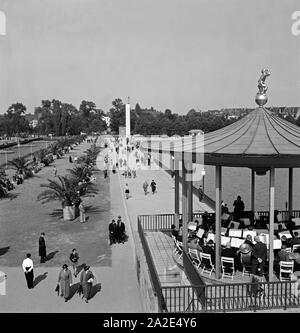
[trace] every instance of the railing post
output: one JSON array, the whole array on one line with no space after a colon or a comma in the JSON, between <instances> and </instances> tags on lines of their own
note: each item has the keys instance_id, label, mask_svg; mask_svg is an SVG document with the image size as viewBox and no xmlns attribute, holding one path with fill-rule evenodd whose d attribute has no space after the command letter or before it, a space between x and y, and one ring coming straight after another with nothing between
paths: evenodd
<instances>
[{"instance_id":1,"label":"railing post","mask_svg":"<svg viewBox=\"0 0 300 333\"><path fill-rule=\"evenodd\" d=\"M287 283L289 282L284 282L285 284L285 289L284 287L285 291L285 301L284 310L288 309L287 308ZM281 291L282 293L282 289L281 287Z\"/></svg>"}]
</instances>

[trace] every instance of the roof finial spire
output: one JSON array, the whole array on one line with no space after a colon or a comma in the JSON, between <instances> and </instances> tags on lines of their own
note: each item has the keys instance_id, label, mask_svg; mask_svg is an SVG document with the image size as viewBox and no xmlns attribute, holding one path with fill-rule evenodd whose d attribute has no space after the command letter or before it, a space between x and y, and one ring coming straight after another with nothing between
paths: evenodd
<instances>
[{"instance_id":1,"label":"roof finial spire","mask_svg":"<svg viewBox=\"0 0 300 333\"><path fill-rule=\"evenodd\" d=\"M266 92L268 88L265 83L266 78L271 74L269 70L267 69L262 69L261 73L262 73L258 81L258 92L255 99L256 103L261 107L267 103L268 99L266 93Z\"/></svg>"}]
</instances>

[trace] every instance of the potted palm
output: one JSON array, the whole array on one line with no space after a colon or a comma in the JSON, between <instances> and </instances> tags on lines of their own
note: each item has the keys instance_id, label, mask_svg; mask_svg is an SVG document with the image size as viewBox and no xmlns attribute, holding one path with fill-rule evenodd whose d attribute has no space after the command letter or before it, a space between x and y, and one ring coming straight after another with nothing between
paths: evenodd
<instances>
[{"instance_id":1,"label":"potted palm","mask_svg":"<svg viewBox=\"0 0 300 333\"><path fill-rule=\"evenodd\" d=\"M78 200L79 196L84 194L91 195L97 193L97 192L91 183L81 183L74 177L70 175L66 176L58 176L58 181L56 180L48 179L48 184L41 184L40 187L47 188L43 192L38 195L37 199L43 203L45 203L56 200L60 201L63 211L63 220L72 220L76 217L75 212L75 204Z\"/></svg>"},{"instance_id":2,"label":"potted palm","mask_svg":"<svg viewBox=\"0 0 300 333\"><path fill-rule=\"evenodd\" d=\"M32 160L26 160L26 158L24 157L18 157L8 162L9 168L9 169L13 169L17 171L17 173L18 173L25 176L26 177L31 177L33 174L31 166L32 164Z\"/></svg>"}]
</instances>

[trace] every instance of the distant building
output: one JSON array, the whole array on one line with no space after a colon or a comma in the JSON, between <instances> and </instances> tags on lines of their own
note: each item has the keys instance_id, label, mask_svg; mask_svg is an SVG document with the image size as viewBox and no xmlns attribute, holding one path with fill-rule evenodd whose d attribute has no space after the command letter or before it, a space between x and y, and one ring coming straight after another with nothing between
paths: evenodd
<instances>
[{"instance_id":1,"label":"distant building","mask_svg":"<svg viewBox=\"0 0 300 333\"><path fill-rule=\"evenodd\" d=\"M30 127L33 128L37 127L38 123L38 120L34 119L30 121L29 124Z\"/></svg>"},{"instance_id":2,"label":"distant building","mask_svg":"<svg viewBox=\"0 0 300 333\"><path fill-rule=\"evenodd\" d=\"M205 133L200 129L193 129L189 131L189 135L191 136L202 135Z\"/></svg>"}]
</instances>

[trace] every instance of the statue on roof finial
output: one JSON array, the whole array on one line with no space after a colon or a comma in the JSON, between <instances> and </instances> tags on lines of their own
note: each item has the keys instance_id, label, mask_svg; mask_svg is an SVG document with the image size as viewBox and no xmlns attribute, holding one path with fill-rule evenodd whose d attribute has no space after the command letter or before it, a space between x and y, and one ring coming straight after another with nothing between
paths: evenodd
<instances>
[{"instance_id":1,"label":"statue on roof finial","mask_svg":"<svg viewBox=\"0 0 300 333\"><path fill-rule=\"evenodd\" d=\"M261 73L262 73L258 81L258 92L255 99L256 103L260 106L262 106L266 104L268 99L266 95L266 92L268 88L265 83L266 78L271 74L269 70L267 69L262 69Z\"/></svg>"}]
</instances>

